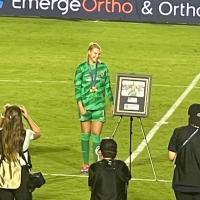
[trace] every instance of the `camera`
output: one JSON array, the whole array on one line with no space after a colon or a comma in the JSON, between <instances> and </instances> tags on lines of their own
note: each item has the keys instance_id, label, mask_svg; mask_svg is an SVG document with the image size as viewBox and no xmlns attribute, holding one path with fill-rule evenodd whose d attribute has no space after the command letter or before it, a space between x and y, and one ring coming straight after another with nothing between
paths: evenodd
<instances>
[{"instance_id":1,"label":"camera","mask_svg":"<svg viewBox=\"0 0 200 200\"><path fill-rule=\"evenodd\" d=\"M29 176L29 181L28 188L29 186L29 191L32 192L37 188L39 188L43 185L44 185L46 181L43 176L41 172L36 172L38 173L30 173Z\"/></svg>"}]
</instances>

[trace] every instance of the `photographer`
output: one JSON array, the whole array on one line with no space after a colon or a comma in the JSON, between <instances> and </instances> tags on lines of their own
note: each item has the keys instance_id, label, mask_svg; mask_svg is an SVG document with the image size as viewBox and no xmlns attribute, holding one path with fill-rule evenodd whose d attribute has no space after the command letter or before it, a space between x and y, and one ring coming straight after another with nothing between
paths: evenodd
<instances>
[{"instance_id":1,"label":"photographer","mask_svg":"<svg viewBox=\"0 0 200 200\"><path fill-rule=\"evenodd\" d=\"M127 189L130 178L131 180L131 175L129 170L127 166L123 161L115 159L117 152L117 146L116 142L112 139L103 139L100 144L100 151L99 153L102 159L102 160L92 164L89 169L89 173L88 184L91 189L91 196L90 200L127 200Z\"/></svg>"},{"instance_id":2,"label":"photographer","mask_svg":"<svg viewBox=\"0 0 200 200\"><path fill-rule=\"evenodd\" d=\"M188 109L189 121L188 125L180 127L175 129L168 146L169 159L175 163L174 173L172 185L177 200L199 200L200 198L200 140L200 104L193 104Z\"/></svg>"},{"instance_id":3,"label":"photographer","mask_svg":"<svg viewBox=\"0 0 200 200\"><path fill-rule=\"evenodd\" d=\"M0 132L0 156L4 155L4 159L5 157L9 162L16 161L18 155L22 156L23 153L25 158L28 163L28 156L27 151L31 140L39 138L41 134L40 129L37 125L28 114L26 108L23 106L10 105L8 104L4 106L4 111L1 116L0 123L1 127ZM21 182L19 188L15 189L8 189L0 188L0 200L32 200L32 193L28 190L29 173L29 169L26 163L22 157L20 157L21 171ZM23 117L28 123L31 129L25 129L22 121Z\"/></svg>"}]
</instances>

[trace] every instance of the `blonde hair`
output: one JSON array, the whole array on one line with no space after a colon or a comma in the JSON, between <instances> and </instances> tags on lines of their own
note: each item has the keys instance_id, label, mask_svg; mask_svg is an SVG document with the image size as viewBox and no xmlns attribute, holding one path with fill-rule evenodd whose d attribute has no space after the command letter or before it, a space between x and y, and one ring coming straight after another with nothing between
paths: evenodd
<instances>
[{"instance_id":1,"label":"blonde hair","mask_svg":"<svg viewBox=\"0 0 200 200\"><path fill-rule=\"evenodd\" d=\"M99 44L95 42L90 42L89 44L88 51L90 51L95 48L99 49L101 52L101 48Z\"/></svg>"},{"instance_id":2,"label":"blonde hair","mask_svg":"<svg viewBox=\"0 0 200 200\"><path fill-rule=\"evenodd\" d=\"M95 42L90 42L88 47L87 60L89 60L89 51L93 50L95 48L99 49L100 53L101 52L101 48L99 44Z\"/></svg>"}]
</instances>

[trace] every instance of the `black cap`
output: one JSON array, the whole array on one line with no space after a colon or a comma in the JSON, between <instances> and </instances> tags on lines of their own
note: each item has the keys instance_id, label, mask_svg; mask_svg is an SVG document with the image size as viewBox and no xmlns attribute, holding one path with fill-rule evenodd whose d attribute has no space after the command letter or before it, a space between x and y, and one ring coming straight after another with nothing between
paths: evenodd
<instances>
[{"instance_id":1,"label":"black cap","mask_svg":"<svg viewBox=\"0 0 200 200\"><path fill-rule=\"evenodd\" d=\"M117 144L113 139L109 138L105 139L103 139L100 144L100 150L101 150L103 155L107 154L106 155L110 154L114 156L115 158L117 151Z\"/></svg>"},{"instance_id":2,"label":"black cap","mask_svg":"<svg viewBox=\"0 0 200 200\"><path fill-rule=\"evenodd\" d=\"M195 103L195 104L190 105L189 109L188 110L188 115L191 117L195 117L200 118L200 104Z\"/></svg>"}]
</instances>

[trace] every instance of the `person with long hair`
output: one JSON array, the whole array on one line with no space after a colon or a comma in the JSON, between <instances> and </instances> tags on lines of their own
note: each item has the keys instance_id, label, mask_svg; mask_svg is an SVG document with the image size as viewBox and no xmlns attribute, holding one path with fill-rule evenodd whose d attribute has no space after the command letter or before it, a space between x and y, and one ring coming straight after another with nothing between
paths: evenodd
<instances>
[{"instance_id":1,"label":"person with long hair","mask_svg":"<svg viewBox=\"0 0 200 200\"><path fill-rule=\"evenodd\" d=\"M89 143L91 138L93 146L92 151L93 149L93 154L94 162L97 161L97 156L95 151L100 142L100 136L103 126L104 121L105 123L105 96L107 96L111 103L111 107L113 108L113 96L111 88L109 72L108 68L106 64L100 61L101 48L98 43L90 42L88 49L87 60L78 66L75 74L75 78L74 82L75 86L75 95L77 102L78 107L81 126L81 144L83 160L83 166L81 170L82 173L88 173L89 165Z\"/></svg>"},{"instance_id":2,"label":"person with long hair","mask_svg":"<svg viewBox=\"0 0 200 200\"><path fill-rule=\"evenodd\" d=\"M4 113L1 115L0 126L1 126L0 131L1 142L0 143L0 156L3 153L5 159L9 162L13 162L17 161L17 160L20 155L21 173L21 183L18 189L6 189L0 188L0 200L32 200L32 195L28 188L29 168L26 163L22 157L23 153L25 159L28 159L27 151L31 140L39 138L41 134L40 129L36 123L32 119L24 106L6 105ZM25 129L23 122L23 117L28 123L31 129Z\"/></svg>"}]
</instances>

